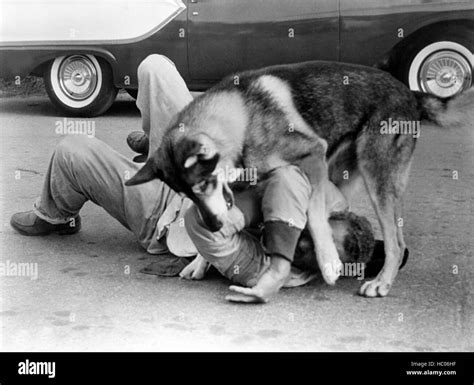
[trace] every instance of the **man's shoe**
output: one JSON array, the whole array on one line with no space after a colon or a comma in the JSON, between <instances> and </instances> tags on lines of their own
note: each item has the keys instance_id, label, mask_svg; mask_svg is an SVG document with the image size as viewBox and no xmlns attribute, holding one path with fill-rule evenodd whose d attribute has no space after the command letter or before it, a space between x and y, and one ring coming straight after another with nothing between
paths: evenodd
<instances>
[{"instance_id":1,"label":"man's shoe","mask_svg":"<svg viewBox=\"0 0 474 385\"><path fill-rule=\"evenodd\" d=\"M47 235L53 233L57 233L61 235L68 235L77 233L81 228L81 217L78 215L66 223L62 224L52 224L40 218L32 211L15 213L11 218L10 223L12 227L22 235L35 236Z\"/></svg>"},{"instance_id":2,"label":"man's shoe","mask_svg":"<svg viewBox=\"0 0 474 385\"><path fill-rule=\"evenodd\" d=\"M145 162L147 158L149 149L149 140L143 131L133 131L128 135L127 139L127 143L131 149L135 152L142 154L137 156L132 160L139 163Z\"/></svg>"}]
</instances>

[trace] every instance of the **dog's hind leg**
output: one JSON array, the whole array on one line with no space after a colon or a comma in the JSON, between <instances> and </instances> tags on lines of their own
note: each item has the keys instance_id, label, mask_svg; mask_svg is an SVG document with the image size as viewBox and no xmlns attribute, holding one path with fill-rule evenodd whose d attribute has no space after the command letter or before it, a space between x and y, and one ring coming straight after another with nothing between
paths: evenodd
<instances>
[{"instance_id":1,"label":"dog's hind leg","mask_svg":"<svg viewBox=\"0 0 474 385\"><path fill-rule=\"evenodd\" d=\"M400 262L400 249L398 239L398 231L395 219L395 207L398 203L396 197L384 195L377 192L378 187L374 181L369 178L365 178L367 189L377 215L382 229L386 259L382 270L374 280L365 282L361 287L359 291L360 294L369 297L386 296L389 291L398 271L398 267Z\"/></svg>"},{"instance_id":2,"label":"dog's hind leg","mask_svg":"<svg viewBox=\"0 0 474 385\"><path fill-rule=\"evenodd\" d=\"M400 250L400 259L399 264L401 264L405 253L406 245L404 238L403 231L404 220L403 215L403 205L400 199L398 203L395 207L395 220L397 224L397 239ZM402 172L398 174L399 178L397 182L400 194L404 192L408 183L409 175L411 168L411 156L409 161Z\"/></svg>"},{"instance_id":3,"label":"dog's hind leg","mask_svg":"<svg viewBox=\"0 0 474 385\"><path fill-rule=\"evenodd\" d=\"M400 259L399 263L401 264L406 246L403 233L403 217L402 202L398 202L398 203L395 208L395 220L397 224L397 239L400 250Z\"/></svg>"},{"instance_id":4,"label":"dog's hind leg","mask_svg":"<svg viewBox=\"0 0 474 385\"><path fill-rule=\"evenodd\" d=\"M398 222L401 217L401 198L407 184L412 154L414 146L407 142L402 146L400 142L395 147L395 141L387 140L385 141L375 141L374 145L381 146L377 148L371 146L371 159L362 160L359 164L359 168L364 179L367 189L380 223L384 240L384 245L386 258L382 269L375 279L364 283L359 290L359 294L369 297L386 296L390 289L398 272L405 246L402 228L403 223ZM388 149L383 147L388 144Z\"/></svg>"},{"instance_id":5,"label":"dog's hind leg","mask_svg":"<svg viewBox=\"0 0 474 385\"><path fill-rule=\"evenodd\" d=\"M357 196L361 191L365 191L365 188L362 176L357 166L356 144L354 140L352 139L339 145L337 149L332 153L328 160L328 172L330 181L335 184L346 200L350 210L350 208L353 198Z\"/></svg>"}]
</instances>

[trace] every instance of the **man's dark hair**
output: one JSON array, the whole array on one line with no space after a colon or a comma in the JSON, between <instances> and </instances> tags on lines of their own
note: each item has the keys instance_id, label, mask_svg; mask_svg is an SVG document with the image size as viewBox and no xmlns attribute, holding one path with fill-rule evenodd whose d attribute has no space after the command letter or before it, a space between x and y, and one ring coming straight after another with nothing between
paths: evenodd
<instances>
[{"instance_id":1,"label":"man's dark hair","mask_svg":"<svg viewBox=\"0 0 474 385\"><path fill-rule=\"evenodd\" d=\"M344 221L348 223L347 227L347 234L344 239L343 246L346 253L353 262L366 263L370 260L374 250L375 240L370 222L365 217L357 215L348 211L343 212L338 212L331 215L329 219L335 221Z\"/></svg>"},{"instance_id":2,"label":"man's dark hair","mask_svg":"<svg viewBox=\"0 0 474 385\"><path fill-rule=\"evenodd\" d=\"M329 219L336 221L346 222L347 233L344 239L343 244L344 249L351 262L367 263L371 259L375 245L375 241L370 223L365 217L358 216L350 212L338 212L332 214ZM314 254L314 244L307 226L302 232L295 251L294 265L302 269L308 269L312 271L319 270Z\"/></svg>"}]
</instances>

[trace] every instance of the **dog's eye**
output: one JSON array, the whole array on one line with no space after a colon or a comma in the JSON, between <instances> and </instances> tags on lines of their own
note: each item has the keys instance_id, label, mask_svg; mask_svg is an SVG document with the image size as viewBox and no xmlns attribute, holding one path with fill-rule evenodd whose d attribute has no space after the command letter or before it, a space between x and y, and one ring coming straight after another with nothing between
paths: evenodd
<instances>
[{"instance_id":1,"label":"dog's eye","mask_svg":"<svg viewBox=\"0 0 474 385\"><path fill-rule=\"evenodd\" d=\"M192 186L192 191L195 193L200 193L202 190L202 182L198 183Z\"/></svg>"},{"instance_id":2,"label":"dog's eye","mask_svg":"<svg viewBox=\"0 0 474 385\"><path fill-rule=\"evenodd\" d=\"M205 193L210 187L215 188L217 183L217 179L214 175L209 178L205 179L198 183L194 185L192 189L194 193Z\"/></svg>"},{"instance_id":3,"label":"dog's eye","mask_svg":"<svg viewBox=\"0 0 474 385\"><path fill-rule=\"evenodd\" d=\"M196 193L201 193L205 191L209 184L209 182L208 180L204 180L196 184L192 187L193 192Z\"/></svg>"}]
</instances>

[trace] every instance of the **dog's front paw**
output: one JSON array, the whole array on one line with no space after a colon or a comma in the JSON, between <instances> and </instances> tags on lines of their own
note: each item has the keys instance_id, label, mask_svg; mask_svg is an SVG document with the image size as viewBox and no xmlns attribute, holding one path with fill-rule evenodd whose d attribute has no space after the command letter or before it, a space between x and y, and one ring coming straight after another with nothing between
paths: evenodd
<instances>
[{"instance_id":1,"label":"dog's front paw","mask_svg":"<svg viewBox=\"0 0 474 385\"><path fill-rule=\"evenodd\" d=\"M202 256L198 255L195 259L182 270L179 275L181 278L189 280L202 280L204 277L209 267L208 263Z\"/></svg>"},{"instance_id":2,"label":"dog's front paw","mask_svg":"<svg viewBox=\"0 0 474 385\"><path fill-rule=\"evenodd\" d=\"M359 295L372 298L377 297L385 297L389 293L391 286L391 282L389 282L383 277L379 274L374 280L365 282L360 288L358 293Z\"/></svg>"},{"instance_id":3,"label":"dog's front paw","mask_svg":"<svg viewBox=\"0 0 474 385\"><path fill-rule=\"evenodd\" d=\"M343 268L343 265L338 256L326 260L331 261L329 262L325 262L322 270L322 274L323 278L327 284L331 285L335 285L336 282L340 276Z\"/></svg>"}]
</instances>

